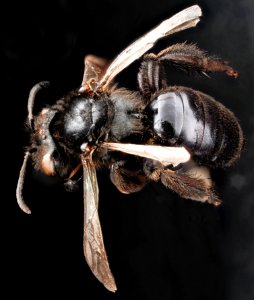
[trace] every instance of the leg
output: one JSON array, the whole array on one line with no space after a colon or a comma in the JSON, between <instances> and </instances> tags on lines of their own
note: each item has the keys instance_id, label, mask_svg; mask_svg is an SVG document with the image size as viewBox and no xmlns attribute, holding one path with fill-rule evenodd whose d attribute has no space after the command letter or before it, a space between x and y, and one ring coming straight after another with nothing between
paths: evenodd
<instances>
[{"instance_id":1,"label":"leg","mask_svg":"<svg viewBox=\"0 0 254 300\"><path fill-rule=\"evenodd\" d=\"M121 160L116 162L111 165L110 172L110 176L111 180L116 187L117 187L119 191L125 194L134 193L132 192L137 192L143 189L147 182L147 177L142 170L142 166L138 164L133 164L129 161L125 161Z\"/></svg>"},{"instance_id":2,"label":"leg","mask_svg":"<svg viewBox=\"0 0 254 300\"><path fill-rule=\"evenodd\" d=\"M149 98L152 93L153 93L168 84L162 80L166 80L164 73L164 68L169 65L173 66L188 73L196 73L207 76L211 72L225 72L228 76L237 77L239 74L224 61L215 57L209 57L205 52L201 50L195 45L191 44L182 43L173 45L163 50L157 54L151 53L145 55L138 74L138 81L140 90L145 97Z\"/></svg>"},{"instance_id":3,"label":"leg","mask_svg":"<svg viewBox=\"0 0 254 300\"><path fill-rule=\"evenodd\" d=\"M156 181L160 180L166 187L177 193L180 197L197 201L211 203L218 206L221 202L216 194L213 189L209 171L207 168L198 166L193 162L188 163L180 165L175 169L169 168L164 168L157 162L148 159L144 165L144 170L147 176L152 180Z\"/></svg>"}]
</instances>

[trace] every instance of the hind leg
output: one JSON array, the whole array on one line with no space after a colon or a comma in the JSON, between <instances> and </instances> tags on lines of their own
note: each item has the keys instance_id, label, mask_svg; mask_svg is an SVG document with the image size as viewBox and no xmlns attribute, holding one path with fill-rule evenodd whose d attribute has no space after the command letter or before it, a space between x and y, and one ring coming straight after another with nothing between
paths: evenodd
<instances>
[{"instance_id":1,"label":"hind leg","mask_svg":"<svg viewBox=\"0 0 254 300\"><path fill-rule=\"evenodd\" d=\"M165 76L165 68L172 66L191 74L196 73L202 75L208 76L209 73L214 72L225 72L228 76L237 77L238 73L224 61L218 58L212 56L208 56L205 51L200 50L196 45L192 44L181 43L179 44L175 44L163 50L157 54L151 53L145 55L138 74L138 79L139 89L145 98L149 99L152 94L164 87L168 86Z\"/></svg>"},{"instance_id":2,"label":"hind leg","mask_svg":"<svg viewBox=\"0 0 254 300\"><path fill-rule=\"evenodd\" d=\"M217 206L221 203L221 201L213 189L212 183L209 170L206 167L198 166L192 161L187 163L178 165L176 169L170 166L166 167L162 167L160 163L148 159L144 165L144 169L145 173L151 180L158 181L160 180L163 184L166 187L177 193L180 197L197 201L211 203Z\"/></svg>"}]
</instances>

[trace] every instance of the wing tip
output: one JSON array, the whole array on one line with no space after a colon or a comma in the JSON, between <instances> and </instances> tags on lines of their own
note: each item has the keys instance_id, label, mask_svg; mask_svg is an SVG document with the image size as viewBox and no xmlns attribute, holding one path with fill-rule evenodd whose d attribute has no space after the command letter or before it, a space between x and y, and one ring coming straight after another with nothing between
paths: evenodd
<instances>
[{"instance_id":1,"label":"wing tip","mask_svg":"<svg viewBox=\"0 0 254 300\"><path fill-rule=\"evenodd\" d=\"M114 293L118 290L117 289L115 282L109 282L111 283L104 284L105 288L109 290L109 291Z\"/></svg>"},{"instance_id":2,"label":"wing tip","mask_svg":"<svg viewBox=\"0 0 254 300\"><path fill-rule=\"evenodd\" d=\"M192 6L196 11L200 13L200 17L202 15L202 11L201 7L197 4L196 4Z\"/></svg>"},{"instance_id":3,"label":"wing tip","mask_svg":"<svg viewBox=\"0 0 254 300\"><path fill-rule=\"evenodd\" d=\"M198 17L202 16L202 11L201 7L197 4L193 5L185 9L187 11L189 11L196 15L196 17Z\"/></svg>"}]
</instances>

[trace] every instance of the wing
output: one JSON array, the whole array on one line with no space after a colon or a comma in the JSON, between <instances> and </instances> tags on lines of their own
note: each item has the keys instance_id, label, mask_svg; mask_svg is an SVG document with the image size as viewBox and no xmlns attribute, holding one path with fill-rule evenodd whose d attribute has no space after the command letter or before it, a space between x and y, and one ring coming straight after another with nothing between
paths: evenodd
<instances>
[{"instance_id":1,"label":"wing","mask_svg":"<svg viewBox=\"0 0 254 300\"><path fill-rule=\"evenodd\" d=\"M190 160L191 154L183 147L171 147L152 145L139 145L135 144L113 143L108 143L104 142L99 146L106 148L110 150L119 151L130 154L155 160L161 162L164 166L172 164L174 167L181 163L184 163Z\"/></svg>"},{"instance_id":2,"label":"wing","mask_svg":"<svg viewBox=\"0 0 254 300\"><path fill-rule=\"evenodd\" d=\"M81 87L78 92L82 92L88 90L92 90L96 88L96 86L91 86L94 84L98 83L101 78L104 74L109 64L109 60L93 55L86 55L84 61L84 73L82 82Z\"/></svg>"},{"instance_id":3,"label":"wing","mask_svg":"<svg viewBox=\"0 0 254 300\"><path fill-rule=\"evenodd\" d=\"M183 10L172 17L164 21L152 30L147 33L130 45L118 55L114 61L110 65L107 69L104 75L101 79L99 83L97 88L104 90L116 75L129 65L134 61L142 56L146 52L153 47L156 42L160 39L164 37L185 29L196 26L199 21L199 18L202 14L200 7L198 5L194 5L190 7Z\"/></svg>"},{"instance_id":4,"label":"wing","mask_svg":"<svg viewBox=\"0 0 254 300\"><path fill-rule=\"evenodd\" d=\"M84 254L87 262L89 266L93 273L100 282L102 282L105 287L112 292L116 292L116 286L114 278L110 270L106 252L105 250L101 228L99 219L98 210L98 198L99 194L97 181L96 172L95 168L90 158L88 159L81 155L81 157L83 168L84 194L84 239L83 243L84 249Z\"/></svg>"}]
</instances>

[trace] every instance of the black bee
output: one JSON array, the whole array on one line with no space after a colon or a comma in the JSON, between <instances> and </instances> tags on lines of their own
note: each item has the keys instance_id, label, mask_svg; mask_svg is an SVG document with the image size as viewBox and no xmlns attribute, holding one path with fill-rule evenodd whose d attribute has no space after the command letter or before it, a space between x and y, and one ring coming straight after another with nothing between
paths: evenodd
<instances>
[{"instance_id":1,"label":"black bee","mask_svg":"<svg viewBox=\"0 0 254 300\"><path fill-rule=\"evenodd\" d=\"M31 145L27 148L17 187L17 201L23 211L31 213L23 199L22 193L27 162L31 157L35 168L50 176L59 176L64 179L67 190L75 189L76 182L75 177L83 167L84 203L84 252L87 262L95 276L111 291L117 290L114 278L110 270L104 246L98 213L98 186L96 176L96 168L105 167L110 169L110 177L115 186L123 193L130 193L139 191L151 180L159 181L182 197L215 204L219 204L220 200L213 188L213 184L210 178L209 168L222 168L230 166L239 158L243 143L243 135L239 124L233 113L220 103L204 93L186 87L169 85L164 70L171 65L187 71L192 71L206 75L211 72L219 71L236 78L238 73L225 62L217 58L210 57L193 44L175 44L156 54L151 53L144 56L138 75L139 90L135 92L118 87L112 82L116 75L150 49L158 39L184 29L192 27L198 23L201 12L200 6L194 5L168 19L129 46L110 63L106 60L90 55L85 57L85 70L81 87L59 100L53 105L42 110L37 116L33 117L33 105L36 94L47 82L36 84L31 91L28 102L28 120L31 130Z\"/></svg>"}]
</instances>

